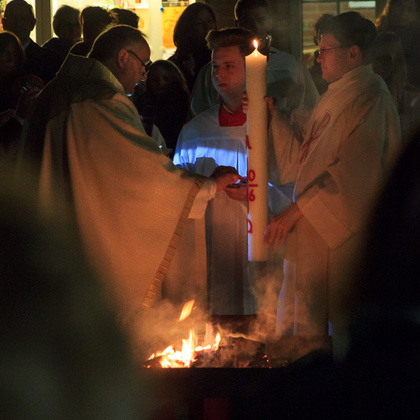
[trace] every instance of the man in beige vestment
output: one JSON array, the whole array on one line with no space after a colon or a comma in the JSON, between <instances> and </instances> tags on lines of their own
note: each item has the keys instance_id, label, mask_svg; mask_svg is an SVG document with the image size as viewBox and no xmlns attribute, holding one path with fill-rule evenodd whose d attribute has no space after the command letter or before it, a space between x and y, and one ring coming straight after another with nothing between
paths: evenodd
<instances>
[{"instance_id":1,"label":"man in beige vestment","mask_svg":"<svg viewBox=\"0 0 420 420\"><path fill-rule=\"evenodd\" d=\"M266 230L265 239L268 246L276 247L286 243L285 278L279 298L277 332L283 336L288 335L302 336L313 341L308 350L329 343L332 325L335 320L333 304L335 295L346 272L346 265L351 259L357 244L359 234L370 208L399 149L400 131L397 111L384 81L373 73L370 63L370 52L376 33L373 23L354 12L347 12L332 18L323 29L318 59L322 69L323 77L329 84L327 92L320 98L308 122L303 126L297 127L279 114L274 114L271 127L279 159L289 156L289 165L297 165L294 202L286 211L274 217Z\"/></svg>"},{"instance_id":2,"label":"man in beige vestment","mask_svg":"<svg viewBox=\"0 0 420 420\"><path fill-rule=\"evenodd\" d=\"M150 56L149 46L139 31L126 25L118 25L101 34L96 40L88 58L69 55L57 76L41 93L34 106L35 111L24 128L22 152L24 161L30 160L39 179L41 204L47 211L54 211L64 203L69 204L74 214L82 243L91 264L106 286L109 295L116 307L123 322L130 325L142 310L161 298L161 288L188 217L203 217L208 200L214 197L215 192L240 179L233 168L219 168L212 178L195 175L176 167L161 151L153 139L146 135L136 109L126 94L132 93L136 84L145 74L145 65ZM188 267L183 267L187 277Z\"/></svg>"}]
</instances>

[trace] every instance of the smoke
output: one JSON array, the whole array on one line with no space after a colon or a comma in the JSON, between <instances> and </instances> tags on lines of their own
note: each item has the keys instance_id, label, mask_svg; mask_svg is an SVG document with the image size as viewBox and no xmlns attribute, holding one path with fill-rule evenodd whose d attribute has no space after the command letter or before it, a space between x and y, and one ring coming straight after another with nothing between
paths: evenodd
<instances>
[{"instance_id":1,"label":"smoke","mask_svg":"<svg viewBox=\"0 0 420 420\"><path fill-rule=\"evenodd\" d=\"M295 295L294 280L281 291L284 282L283 277L283 258L280 250L271 252L268 263L249 262L252 291L255 298L255 315L241 316L210 316L202 305L196 304L190 316L182 321L178 321L184 304L175 304L165 300L158 303L153 307L138 314L130 326L131 334L134 338L135 358L141 367L153 353L161 352L171 345L177 350L181 350L182 340L188 338L192 328L198 339L197 345L213 345L217 331L221 334L220 352L202 352L195 366L204 367L263 367L262 357L266 354L270 357L272 367L280 366L297 359L315 349L326 347L326 335L306 333L295 336L297 327L300 331L310 331L310 319L306 316L296 320L296 313L293 299L284 299L284 293ZM292 264L286 264L288 280L296 278ZM277 311L280 303L281 310Z\"/></svg>"},{"instance_id":2,"label":"smoke","mask_svg":"<svg viewBox=\"0 0 420 420\"><path fill-rule=\"evenodd\" d=\"M278 297L283 281L283 271L282 266L283 260L281 251L270 251L268 263L249 262L249 271L252 287L252 292L254 297L256 317L254 321L250 324L247 338L252 340L266 342L267 338L275 336Z\"/></svg>"},{"instance_id":3,"label":"smoke","mask_svg":"<svg viewBox=\"0 0 420 420\"><path fill-rule=\"evenodd\" d=\"M296 265L283 259L283 248L276 251L270 251L269 258L266 265L259 263L250 263L252 283L256 304L256 318L250 325L246 338L265 343L265 349L270 358L273 366L280 365L294 361L315 350L323 349L328 351L331 347L331 339L328 335L328 331L321 330L319 326L325 324L314 318L314 314L320 313L319 309L312 305L326 306L326 302L321 299L307 299L306 295L296 288Z\"/></svg>"}]
</instances>

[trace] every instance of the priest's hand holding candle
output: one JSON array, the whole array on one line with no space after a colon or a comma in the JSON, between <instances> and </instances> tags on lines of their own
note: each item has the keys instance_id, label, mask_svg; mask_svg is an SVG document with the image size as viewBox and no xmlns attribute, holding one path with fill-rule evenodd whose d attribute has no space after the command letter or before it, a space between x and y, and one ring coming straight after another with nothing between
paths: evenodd
<instances>
[{"instance_id":1,"label":"priest's hand holding candle","mask_svg":"<svg viewBox=\"0 0 420 420\"><path fill-rule=\"evenodd\" d=\"M263 237L264 231L268 223L267 194L268 187L267 166L267 104L265 100L266 88L266 75L267 57L258 52L258 41L254 41L255 50L245 58L246 64L247 108L247 130L248 164L247 174L248 184L248 257L249 261L267 261L267 249L264 244Z\"/></svg>"}]
</instances>

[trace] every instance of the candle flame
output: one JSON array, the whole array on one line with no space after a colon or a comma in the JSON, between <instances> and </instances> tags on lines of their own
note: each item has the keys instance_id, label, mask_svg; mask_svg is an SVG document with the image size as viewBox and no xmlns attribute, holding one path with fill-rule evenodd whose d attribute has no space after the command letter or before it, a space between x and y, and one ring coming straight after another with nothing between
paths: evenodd
<instances>
[{"instance_id":1,"label":"candle flame","mask_svg":"<svg viewBox=\"0 0 420 420\"><path fill-rule=\"evenodd\" d=\"M258 49L258 47L259 45L257 40L255 38L253 41L254 48L257 49Z\"/></svg>"},{"instance_id":2,"label":"candle flame","mask_svg":"<svg viewBox=\"0 0 420 420\"><path fill-rule=\"evenodd\" d=\"M186 302L183 307L179 320L179 321L183 321L184 320L191 314L194 304L195 300L191 300L191 301Z\"/></svg>"}]
</instances>

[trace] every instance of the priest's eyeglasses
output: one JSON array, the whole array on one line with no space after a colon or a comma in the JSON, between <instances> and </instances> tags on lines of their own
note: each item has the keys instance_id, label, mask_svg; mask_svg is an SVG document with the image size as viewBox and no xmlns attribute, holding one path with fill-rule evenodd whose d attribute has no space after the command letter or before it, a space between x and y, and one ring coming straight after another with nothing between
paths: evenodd
<instances>
[{"instance_id":1,"label":"priest's eyeglasses","mask_svg":"<svg viewBox=\"0 0 420 420\"><path fill-rule=\"evenodd\" d=\"M147 61L146 63L141 59L140 58L134 51L130 50L127 49L126 51L134 56L141 64L146 70L146 74L149 70L149 68L151 64L151 60Z\"/></svg>"},{"instance_id":2,"label":"priest's eyeglasses","mask_svg":"<svg viewBox=\"0 0 420 420\"><path fill-rule=\"evenodd\" d=\"M324 48L315 50L315 52L314 53L316 58L317 58L324 55L328 52L332 52L330 51L337 49L346 48L342 46L336 46L338 47Z\"/></svg>"},{"instance_id":3,"label":"priest's eyeglasses","mask_svg":"<svg viewBox=\"0 0 420 420\"><path fill-rule=\"evenodd\" d=\"M147 75L149 68L151 64L151 60L150 60L145 63L144 62L134 51L130 50L127 49L126 51L134 56L141 64L145 69L145 71L142 77L141 81L145 80L145 75Z\"/></svg>"}]
</instances>

